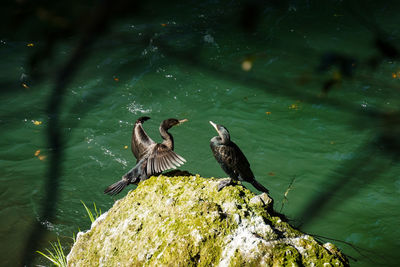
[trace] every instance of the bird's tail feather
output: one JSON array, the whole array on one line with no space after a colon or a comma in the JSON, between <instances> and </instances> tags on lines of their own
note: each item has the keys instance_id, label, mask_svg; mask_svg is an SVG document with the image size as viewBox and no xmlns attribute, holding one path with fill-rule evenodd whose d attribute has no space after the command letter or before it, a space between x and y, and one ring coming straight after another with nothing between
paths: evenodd
<instances>
[{"instance_id":1,"label":"bird's tail feather","mask_svg":"<svg viewBox=\"0 0 400 267\"><path fill-rule=\"evenodd\" d=\"M266 193L270 193L268 192L270 191L261 184L254 179L251 182L251 184L258 190Z\"/></svg>"},{"instance_id":2,"label":"bird's tail feather","mask_svg":"<svg viewBox=\"0 0 400 267\"><path fill-rule=\"evenodd\" d=\"M129 181L124 179L121 180L111 185L105 189L104 193L107 194L112 195L112 196L120 193L129 183Z\"/></svg>"}]
</instances>

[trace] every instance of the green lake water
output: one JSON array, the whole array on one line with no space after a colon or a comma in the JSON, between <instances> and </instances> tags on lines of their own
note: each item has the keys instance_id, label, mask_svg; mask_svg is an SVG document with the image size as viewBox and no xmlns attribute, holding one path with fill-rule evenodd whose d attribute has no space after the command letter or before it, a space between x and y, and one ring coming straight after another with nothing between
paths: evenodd
<instances>
[{"instance_id":1,"label":"green lake water","mask_svg":"<svg viewBox=\"0 0 400 267\"><path fill-rule=\"evenodd\" d=\"M91 206L93 202L104 212L135 186L131 186L114 198L103 194L103 190L134 166L135 160L130 150L131 129L136 119L141 116L151 116L143 126L154 141L161 141L157 127L165 118L189 119L187 123L171 129L175 142L175 151L188 161L181 169L207 177L226 177L209 149L209 141L216 133L209 123L210 120L228 127L232 138L247 156L257 180L267 187L275 201L275 209L280 211L285 193L293 180L282 211L301 231L346 242L330 240L352 258L352 266L395 266L399 259L397 251L400 247L400 167L395 152L380 142L382 134L399 128L398 121L370 115L376 111L394 115L399 110L400 66L396 61L385 59L374 70L365 63L368 58L379 53L373 44L374 33L338 1L330 1L328 6L294 2L284 9L263 7L259 23L253 34L243 32L233 19L237 4L209 2L201 4L188 4L176 7L155 18L129 18L115 22L106 34L94 42L89 54L67 87L60 104L60 130L64 143L54 216L49 220L41 218L43 202L46 198L46 179L52 154L48 147L47 130L50 115L46 113L47 102L54 87L54 73L72 53L78 39L70 38L57 46L52 59L43 63L43 68L53 75L39 82L31 81L27 63L28 57L44 40L2 40L0 46L2 62L0 81L13 81L19 89L2 93L0 109L1 119L0 149L1 189L0 266L20 266L26 245L36 224L40 223L46 230L36 250L43 250L59 237L66 250L71 246L73 233L90 228L90 222L80 200ZM317 72L323 53L335 51L343 53L357 59L353 78L347 79L334 68L326 72ZM394 7L383 5L370 7L374 16L362 16L381 26L396 44L399 40L398 13ZM341 81L326 95L321 92L324 82L333 77ZM50 264L38 256L34 263L44 265ZM250 184L244 183L247 188L256 192Z\"/></svg>"}]
</instances>

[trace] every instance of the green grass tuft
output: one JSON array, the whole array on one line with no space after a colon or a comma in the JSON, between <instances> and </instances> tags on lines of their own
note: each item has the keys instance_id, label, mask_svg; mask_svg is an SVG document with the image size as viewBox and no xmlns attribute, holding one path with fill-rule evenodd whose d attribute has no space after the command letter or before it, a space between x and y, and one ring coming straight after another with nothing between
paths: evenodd
<instances>
[{"instance_id":1,"label":"green grass tuft","mask_svg":"<svg viewBox=\"0 0 400 267\"><path fill-rule=\"evenodd\" d=\"M101 209L98 210L95 203L93 201L94 210L95 212L95 216L93 216L93 212L88 208L82 200L81 201L81 202L83 205L88 215L91 222L92 224L101 214Z\"/></svg>"},{"instance_id":2,"label":"green grass tuft","mask_svg":"<svg viewBox=\"0 0 400 267\"><path fill-rule=\"evenodd\" d=\"M46 249L46 250L48 254L44 254L46 253L39 251L35 251L40 254L46 258L50 261L55 265L61 267L66 267L67 265L66 257L63 250L62 246L61 246L59 238L57 238L57 242L53 243L50 243L52 248L52 251L48 249Z\"/></svg>"},{"instance_id":3,"label":"green grass tuft","mask_svg":"<svg viewBox=\"0 0 400 267\"><path fill-rule=\"evenodd\" d=\"M60 242L59 238L57 238L57 242L54 243L50 243L52 248L52 250L46 249L47 255L45 252L39 251L35 251L50 261L56 266L62 267L66 267L67 265L66 257ZM94 213L88 208L82 200L81 201L88 215L91 222L92 223L102 214L101 209L97 209L96 205L93 201L94 211ZM76 237L74 233L73 235L73 240L75 244L76 241Z\"/></svg>"}]
</instances>

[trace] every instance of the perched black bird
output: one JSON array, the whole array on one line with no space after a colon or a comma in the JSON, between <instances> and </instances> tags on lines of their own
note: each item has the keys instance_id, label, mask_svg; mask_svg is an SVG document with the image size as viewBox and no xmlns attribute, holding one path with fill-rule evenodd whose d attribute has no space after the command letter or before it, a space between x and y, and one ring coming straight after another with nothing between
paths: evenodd
<instances>
[{"instance_id":1,"label":"perched black bird","mask_svg":"<svg viewBox=\"0 0 400 267\"><path fill-rule=\"evenodd\" d=\"M218 162L225 173L229 175L230 179L221 181L218 187L218 191L227 186L233 183L232 179L245 181L251 183L257 190L262 191L268 193L268 189L256 181L254 175L250 169L250 165L244 154L236 144L230 140L230 136L228 130L224 126L216 124L211 121L209 122L215 129L218 133L219 136L213 137L210 141L210 146L215 158Z\"/></svg>"},{"instance_id":2,"label":"perched black bird","mask_svg":"<svg viewBox=\"0 0 400 267\"><path fill-rule=\"evenodd\" d=\"M121 192L128 184L137 184L141 181L148 179L151 176L162 172L169 169L176 169L176 167L183 165L186 160L174 152L174 141L172 135L167 131L172 127L187 121L187 119L181 120L173 119L173 118L165 120L162 122L159 129L163 142L159 143L154 142L147 134L142 127L142 123L151 118L147 117L140 117L136 122L133 128L131 146L132 152L137 160L136 164L129 172L122 176L121 180L109 186L104 192L106 194L115 195Z\"/></svg>"}]
</instances>

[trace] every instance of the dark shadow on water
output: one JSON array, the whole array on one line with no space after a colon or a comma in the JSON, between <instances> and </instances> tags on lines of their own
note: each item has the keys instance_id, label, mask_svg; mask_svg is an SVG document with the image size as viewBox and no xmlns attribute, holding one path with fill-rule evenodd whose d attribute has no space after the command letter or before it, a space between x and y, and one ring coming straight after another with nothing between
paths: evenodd
<instances>
[{"instance_id":1,"label":"dark shadow on water","mask_svg":"<svg viewBox=\"0 0 400 267\"><path fill-rule=\"evenodd\" d=\"M312 222L316 219L323 217L324 213L329 213L329 206L339 206L356 195L376 179L380 179L382 174L390 170L394 163L398 160L399 154L387 154L380 149L381 144L379 140L377 143L368 144L364 145L354 152L353 159L345 161L338 169L334 171L334 174L326 178L326 182L323 186L323 190L314 197L310 199L308 205L298 214L301 214L301 223L297 227L301 228Z\"/></svg>"},{"instance_id":2,"label":"dark shadow on water","mask_svg":"<svg viewBox=\"0 0 400 267\"><path fill-rule=\"evenodd\" d=\"M96 15L88 27L71 56L59 72L56 79L54 88L48 101L48 105L46 111L49 119L46 133L48 142L48 149L50 153L49 158L49 165L46 177L45 186L45 197L41 206L42 208L39 217L41 221L52 221L54 217L59 193L59 186L63 171L64 146L65 142L61 132L60 112L63 102L63 96L68 85L78 70L83 61L89 54L90 48L98 36L104 31L110 14L109 11L113 1L105 1L96 8ZM29 266L35 257L33 253L37 250L46 229L39 222L35 222L26 242L26 247L22 256L22 264Z\"/></svg>"}]
</instances>

